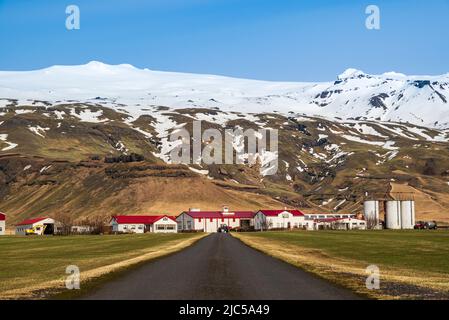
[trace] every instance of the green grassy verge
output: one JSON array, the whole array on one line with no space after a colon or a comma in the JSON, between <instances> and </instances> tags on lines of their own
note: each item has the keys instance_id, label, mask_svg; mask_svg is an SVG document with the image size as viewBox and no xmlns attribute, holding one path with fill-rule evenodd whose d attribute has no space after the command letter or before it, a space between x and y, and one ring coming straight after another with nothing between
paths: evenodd
<instances>
[{"instance_id":1,"label":"green grassy verge","mask_svg":"<svg viewBox=\"0 0 449 320\"><path fill-rule=\"evenodd\" d=\"M263 232L240 234L236 236L244 242L260 250L329 279L349 287L364 294L369 294L373 297L385 297L389 298L404 297L420 298L425 297L433 298L446 297L449 293L449 231L420 231L416 230L404 231L383 230L385 231L351 231L287 232ZM367 292L364 283L366 276L365 268L370 265L377 265L380 269L380 276L388 290L376 292Z\"/></svg>"},{"instance_id":2,"label":"green grassy verge","mask_svg":"<svg viewBox=\"0 0 449 320\"><path fill-rule=\"evenodd\" d=\"M81 280L91 280L99 275L106 276L113 272L124 268L128 266L176 251L192 243L202 235L196 234L144 234L142 235L122 235L47 237L28 237L6 236L0 238L0 298L36 298L35 293L38 292L39 297L45 296L45 291L51 289L52 286L63 287L64 282L66 267L70 265L75 265L79 267L81 272Z\"/></svg>"}]
</instances>

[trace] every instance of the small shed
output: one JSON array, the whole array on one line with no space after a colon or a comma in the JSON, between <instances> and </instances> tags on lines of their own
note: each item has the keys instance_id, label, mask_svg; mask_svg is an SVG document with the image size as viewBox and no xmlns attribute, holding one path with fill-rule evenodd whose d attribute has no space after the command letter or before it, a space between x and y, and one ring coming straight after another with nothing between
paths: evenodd
<instances>
[{"instance_id":1,"label":"small shed","mask_svg":"<svg viewBox=\"0 0 449 320\"><path fill-rule=\"evenodd\" d=\"M159 216L142 216L120 215L118 216L113 216L111 220L112 232L133 233L144 233L148 232L161 233L177 233L177 223L174 217L169 216L165 215Z\"/></svg>"}]
</instances>

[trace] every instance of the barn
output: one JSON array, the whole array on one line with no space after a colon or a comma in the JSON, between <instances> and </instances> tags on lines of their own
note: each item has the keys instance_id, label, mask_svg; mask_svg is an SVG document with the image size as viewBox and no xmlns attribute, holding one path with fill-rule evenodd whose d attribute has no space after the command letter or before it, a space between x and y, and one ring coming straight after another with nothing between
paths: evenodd
<instances>
[{"instance_id":1,"label":"barn","mask_svg":"<svg viewBox=\"0 0 449 320\"><path fill-rule=\"evenodd\" d=\"M199 209L191 209L188 211L182 212L176 219L179 231L203 231L209 233L217 232L220 227L227 227L231 229L235 229L238 228L244 230L248 230L254 227L254 217L255 213L252 211L230 211L228 207L224 205L222 211L202 211Z\"/></svg>"},{"instance_id":2,"label":"barn","mask_svg":"<svg viewBox=\"0 0 449 320\"><path fill-rule=\"evenodd\" d=\"M6 230L6 214L0 212L0 235L4 235Z\"/></svg>"},{"instance_id":3,"label":"barn","mask_svg":"<svg viewBox=\"0 0 449 320\"><path fill-rule=\"evenodd\" d=\"M141 216L121 215L113 216L111 220L112 232L133 233L144 233L148 232L161 233L177 233L177 223L175 218L170 216L165 215L153 216Z\"/></svg>"},{"instance_id":4,"label":"barn","mask_svg":"<svg viewBox=\"0 0 449 320\"><path fill-rule=\"evenodd\" d=\"M260 210L255 214L254 221L254 225L256 230L283 229L302 228L307 225L305 218L304 213L298 210L289 210L285 209L283 210Z\"/></svg>"},{"instance_id":5,"label":"barn","mask_svg":"<svg viewBox=\"0 0 449 320\"><path fill-rule=\"evenodd\" d=\"M52 235L57 233L60 231L61 227L60 223L56 222L54 219L46 217L42 217L40 218L36 218L25 220L16 225L15 235L25 235L29 234L36 235Z\"/></svg>"}]
</instances>

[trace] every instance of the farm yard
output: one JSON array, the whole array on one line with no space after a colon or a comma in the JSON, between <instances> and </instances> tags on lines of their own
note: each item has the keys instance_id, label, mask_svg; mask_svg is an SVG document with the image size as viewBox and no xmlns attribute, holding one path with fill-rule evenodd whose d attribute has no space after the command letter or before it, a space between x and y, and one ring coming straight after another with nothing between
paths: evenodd
<instances>
[{"instance_id":1,"label":"farm yard","mask_svg":"<svg viewBox=\"0 0 449 320\"><path fill-rule=\"evenodd\" d=\"M46 298L48 295L58 293L65 290L66 267L70 265L77 265L81 272L81 287L86 281L95 280L108 275L114 271L120 271L144 261L150 260L182 249L190 245L203 236L202 234L144 234L140 235L125 235L115 236L111 235L95 236L33 237L3 236L1 240L0 261L0 299Z\"/></svg>"},{"instance_id":2,"label":"farm yard","mask_svg":"<svg viewBox=\"0 0 449 320\"><path fill-rule=\"evenodd\" d=\"M240 233L233 235L248 245L263 252L318 275L332 282L336 283L372 298L389 299L447 299L449 295L449 231L387 230L381 231L331 231L309 232L300 231L288 232L274 232ZM366 268L371 265L377 265L380 270L380 290L367 290L365 281L368 276Z\"/></svg>"}]
</instances>

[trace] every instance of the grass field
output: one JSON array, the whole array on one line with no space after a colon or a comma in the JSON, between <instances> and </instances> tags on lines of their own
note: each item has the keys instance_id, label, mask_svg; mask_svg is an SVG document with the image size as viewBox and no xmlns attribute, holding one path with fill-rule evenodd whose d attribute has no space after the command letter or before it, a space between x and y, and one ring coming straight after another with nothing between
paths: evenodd
<instances>
[{"instance_id":1,"label":"grass field","mask_svg":"<svg viewBox=\"0 0 449 320\"><path fill-rule=\"evenodd\" d=\"M144 234L142 235L123 235L48 237L28 237L4 236L0 238L0 298L6 299L27 298L42 298L64 290L64 285L66 266L75 265L79 267L81 272L81 287L86 282L111 274L111 272L120 270L144 261L177 251L191 244L202 236L202 234Z\"/></svg>"},{"instance_id":2,"label":"grass field","mask_svg":"<svg viewBox=\"0 0 449 320\"><path fill-rule=\"evenodd\" d=\"M428 298L432 299L449 298L449 231L394 231L386 230L384 231L365 231L271 232L237 234L236 236L249 245L267 253L366 295L376 298ZM366 290L365 281L367 276L366 269L370 265L377 265L380 270L381 290Z\"/></svg>"}]
</instances>

